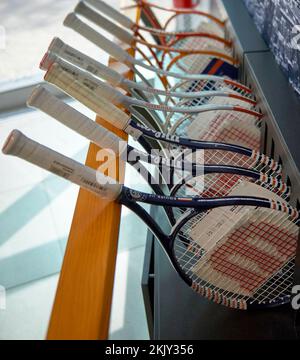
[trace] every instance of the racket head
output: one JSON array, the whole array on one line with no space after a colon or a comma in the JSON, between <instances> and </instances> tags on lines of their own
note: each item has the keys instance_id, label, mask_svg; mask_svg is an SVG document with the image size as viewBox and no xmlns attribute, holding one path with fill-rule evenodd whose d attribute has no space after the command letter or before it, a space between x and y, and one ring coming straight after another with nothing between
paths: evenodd
<instances>
[{"instance_id":1,"label":"racket head","mask_svg":"<svg viewBox=\"0 0 300 360\"><path fill-rule=\"evenodd\" d=\"M204 30L198 28L198 32L193 35L180 36L176 36L170 37L168 43L167 41L167 46L176 48L181 49L202 49L211 47L213 48L217 48L221 51L223 51L229 55L233 55L232 41L225 39L203 29ZM185 33L188 34L193 34L191 33Z\"/></svg>"},{"instance_id":2,"label":"racket head","mask_svg":"<svg viewBox=\"0 0 300 360\"><path fill-rule=\"evenodd\" d=\"M180 32L195 31L193 32L206 30L205 31L221 37L225 37L225 32L224 21L206 13L193 11L177 11L168 18L163 25L163 29L166 31L174 31L174 29ZM180 24L179 28L175 25Z\"/></svg>"},{"instance_id":3,"label":"racket head","mask_svg":"<svg viewBox=\"0 0 300 360\"><path fill-rule=\"evenodd\" d=\"M221 79L211 80L210 79L199 81L192 81L184 80L173 84L166 95L165 100L165 104L168 105L169 103L178 104L185 104L185 106L198 106L203 104L209 101L212 96L208 97L201 96L197 97L197 93L203 94L207 92L210 94L216 92L216 93L221 92L228 94L228 97L236 98L244 104L250 104L254 109L257 103L253 97L252 93L250 89L237 82L233 82L226 78L219 78ZM190 99L188 96L184 97L177 96L177 97L172 96L173 93L181 94L180 93L190 94Z\"/></svg>"},{"instance_id":4,"label":"racket head","mask_svg":"<svg viewBox=\"0 0 300 360\"><path fill-rule=\"evenodd\" d=\"M257 207L223 207L201 212L194 211L186 212L174 227L172 235L172 246L171 255L174 266L184 281L197 293L216 303L232 308L244 310L252 308L260 308L277 306L289 302L293 283L294 265L299 229L299 213L295 210L287 210L275 201L272 209Z\"/></svg>"},{"instance_id":5,"label":"racket head","mask_svg":"<svg viewBox=\"0 0 300 360\"><path fill-rule=\"evenodd\" d=\"M174 185L170 191L170 195L182 198L187 197L216 198L230 196L238 192L243 195L247 195L247 189L253 186L253 192L257 191L262 195L266 197L273 195L278 201L289 201L291 190L289 186L284 182L278 174L271 176L261 172L244 168L240 168L235 166L225 167L215 165L210 165L205 164L207 170L211 166L215 169L212 173L205 169L202 173L195 174L185 171L174 170ZM178 219L186 209L180 208L172 208L173 219Z\"/></svg>"},{"instance_id":6,"label":"racket head","mask_svg":"<svg viewBox=\"0 0 300 360\"><path fill-rule=\"evenodd\" d=\"M224 76L229 78L233 80L237 80L239 75L238 62L233 58L224 53L223 55L218 49L204 49L202 54L180 54L168 59L170 61L164 61L164 67L166 71L173 72L177 72L187 74L206 74L220 76Z\"/></svg>"},{"instance_id":7,"label":"racket head","mask_svg":"<svg viewBox=\"0 0 300 360\"><path fill-rule=\"evenodd\" d=\"M211 141L228 143L243 146L254 150L259 151L260 147L261 135L260 127L261 121L261 114L254 111L249 111L245 108L236 108L232 110L225 110L223 109L204 112L199 114L191 115L186 114L181 116L178 114L169 114L166 120L166 124L168 124L168 134L175 135L205 141Z\"/></svg>"}]
</instances>

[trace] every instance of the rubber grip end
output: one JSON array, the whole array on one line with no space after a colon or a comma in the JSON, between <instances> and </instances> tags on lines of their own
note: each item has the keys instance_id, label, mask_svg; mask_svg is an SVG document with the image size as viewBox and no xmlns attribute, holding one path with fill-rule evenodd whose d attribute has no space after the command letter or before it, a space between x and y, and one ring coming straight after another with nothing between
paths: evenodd
<instances>
[{"instance_id":1,"label":"rubber grip end","mask_svg":"<svg viewBox=\"0 0 300 360\"><path fill-rule=\"evenodd\" d=\"M17 154L22 147L24 142L23 143L22 139L25 139L25 135L20 131L15 129L9 134L3 146L2 150L3 154L10 155L12 155Z\"/></svg>"},{"instance_id":2,"label":"rubber grip end","mask_svg":"<svg viewBox=\"0 0 300 360\"><path fill-rule=\"evenodd\" d=\"M69 13L64 20L63 25L67 27L72 27L73 24L78 20L79 20L77 16L74 12L70 13Z\"/></svg>"},{"instance_id":3,"label":"rubber grip end","mask_svg":"<svg viewBox=\"0 0 300 360\"><path fill-rule=\"evenodd\" d=\"M47 91L43 86L39 85L40 86L35 87L33 91L27 101L27 106L30 107L35 108L39 107L39 105L43 100L43 98L46 94L47 96Z\"/></svg>"},{"instance_id":4,"label":"rubber grip end","mask_svg":"<svg viewBox=\"0 0 300 360\"><path fill-rule=\"evenodd\" d=\"M48 48L48 51L56 53L60 53L59 52L65 45L65 43L59 38L58 37L54 37L50 44Z\"/></svg>"},{"instance_id":5,"label":"rubber grip end","mask_svg":"<svg viewBox=\"0 0 300 360\"><path fill-rule=\"evenodd\" d=\"M48 51L43 57L41 61L39 66L41 70L47 71L52 64L57 60L58 56Z\"/></svg>"}]
</instances>

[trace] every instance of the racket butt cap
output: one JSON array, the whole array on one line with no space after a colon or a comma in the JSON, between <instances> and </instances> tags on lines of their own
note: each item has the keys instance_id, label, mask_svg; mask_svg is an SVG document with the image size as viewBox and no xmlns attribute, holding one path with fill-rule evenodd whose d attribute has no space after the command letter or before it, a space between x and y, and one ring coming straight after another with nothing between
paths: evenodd
<instances>
[{"instance_id":1,"label":"racket butt cap","mask_svg":"<svg viewBox=\"0 0 300 360\"><path fill-rule=\"evenodd\" d=\"M27 106L33 108L37 108L41 102L42 102L46 94L47 96L47 91L43 86L39 85L40 86L35 87L33 91L27 101Z\"/></svg>"},{"instance_id":2,"label":"racket butt cap","mask_svg":"<svg viewBox=\"0 0 300 360\"><path fill-rule=\"evenodd\" d=\"M43 57L40 63L39 68L42 70L47 71L51 66L57 59L58 58L57 55L54 54L48 51Z\"/></svg>"},{"instance_id":3,"label":"racket butt cap","mask_svg":"<svg viewBox=\"0 0 300 360\"><path fill-rule=\"evenodd\" d=\"M48 48L48 52L53 52L59 54L60 50L66 45L60 38L56 37L54 37L51 42Z\"/></svg>"},{"instance_id":4,"label":"racket butt cap","mask_svg":"<svg viewBox=\"0 0 300 360\"><path fill-rule=\"evenodd\" d=\"M44 79L45 81L50 82L52 82L47 80L50 78L52 78L53 74L52 76L52 70L57 68L58 67L60 66L56 63L54 62L50 64L46 72L45 71Z\"/></svg>"},{"instance_id":5,"label":"racket butt cap","mask_svg":"<svg viewBox=\"0 0 300 360\"><path fill-rule=\"evenodd\" d=\"M89 8L82 2L84 1L79 1L79 2L74 9L75 14L76 13L80 13L79 14L83 11L84 12L86 8Z\"/></svg>"},{"instance_id":6,"label":"racket butt cap","mask_svg":"<svg viewBox=\"0 0 300 360\"><path fill-rule=\"evenodd\" d=\"M74 12L70 13L69 13L64 20L63 25L67 27L73 27L71 26L79 20L77 16Z\"/></svg>"},{"instance_id":7,"label":"racket butt cap","mask_svg":"<svg viewBox=\"0 0 300 360\"><path fill-rule=\"evenodd\" d=\"M2 153L6 155L13 155L18 154L20 149L22 149L24 142L25 141L21 141L27 138L25 136L21 131L14 129L8 136L2 148Z\"/></svg>"}]
</instances>

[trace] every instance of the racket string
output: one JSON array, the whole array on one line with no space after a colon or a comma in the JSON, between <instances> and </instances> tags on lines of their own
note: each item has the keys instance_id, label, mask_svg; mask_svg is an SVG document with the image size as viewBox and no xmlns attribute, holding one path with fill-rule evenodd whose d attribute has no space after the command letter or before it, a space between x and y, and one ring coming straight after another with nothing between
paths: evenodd
<instances>
[{"instance_id":1,"label":"racket string","mask_svg":"<svg viewBox=\"0 0 300 360\"><path fill-rule=\"evenodd\" d=\"M251 298L242 294L232 295L238 289L232 285L236 283L232 281L232 277L244 281L243 287L252 291L251 296L252 301L265 301L275 296L281 295L289 292L291 283L288 278L291 277L292 270L286 271L281 276L279 269L271 278L273 279L272 283L268 285L268 281L264 281L266 277L276 270L280 264L278 259L273 257L278 251L275 245L279 246L281 251L280 255L293 259L297 238L298 228L291 221L287 223L286 214L271 213L264 210L260 212L248 226L244 225L230 235L228 240L220 247L224 254L214 251L215 258L211 257L210 261L214 260L217 270L224 272L226 269L226 274L229 279L227 283L222 280L223 289L200 277L191 270L197 265L200 271L199 262L203 261L205 252L193 240L190 236L190 231L206 216L198 215L187 223L181 230L175 248L175 252L177 252L177 258L184 271L189 273L193 281L200 288L208 288L212 291L218 291L219 298L234 298L239 301L247 301ZM267 273L267 275L258 277L254 274L248 272L246 278L246 273L234 263L222 263L222 255L237 252L240 257L234 256L238 264L243 260L243 256L247 256L248 262L248 267L253 271L253 264L249 263L249 258L259 264ZM257 296L253 292L258 286L261 289ZM247 242L250 237L252 245L250 246ZM206 272L202 272L202 276L208 276ZM220 277L213 280L218 283ZM285 265L281 259L282 269ZM264 241L266 244L260 244L259 241ZM268 254L263 253L267 248ZM257 217L259 220L259 225L257 225ZM218 236L218 232L213 235ZM258 241L255 237L260 237ZM255 244L257 248L252 248ZM208 253L212 249L207 249ZM220 268L221 264L224 268ZM246 266L244 261L243 266Z\"/></svg>"},{"instance_id":2,"label":"racket string","mask_svg":"<svg viewBox=\"0 0 300 360\"><path fill-rule=\"evenodd\" d=\"M176 69L186 73L197 73L199 74L205 71L210 65L216 69L223 64L218 64L218 60L222 62L223 61L236 62L232 57L232 48L224 45L224 43L208 37L193 37L178 38L170 37L165 44L168 50L156 50L156 57L160 60L156 62L159 68L170 71L173 66L176 66ZM206 23L200 23L195 31L209 33L224 39L224 31L218 32L214 26L206 26ZM183 53L176 56L176 50L192 50L205 51L212 54L211 55L201 54L187 55ZM168 44L173 46L168 48ZM147 42L144 45L148 47ZM213 63L217 60L217 64ZM161 54L160 58L157 57Z\"/></svg>"},{"instance_id":3,"label":"racket string","mask_svg":"<svg viewBox=\"0 0 300 360\"><path fill-rule=\"evenodd\" d=\"M175 29L180 32L181 30L182 32L195 31L200 32L204 30L207 32L214 34L220 37L224 37L224 28L213 22L205 19L205 21L202 16L195 15L189 14L191 15L183 14L178 14L171 17L169 18L165 24L164 27L165 30L169 29L173 26L174 29L176 26L176 24L171 24L176 21L176 23L180 23L180 22L185 25L181 28L183 29L177 28ZM185 20L188 17L193 17L193 20L187 23ZM195 21L197 21L197 23L195 26Z\"/></svg>"},{"instance_id":4,"label":"racket string","mask_svg":"<svg viewBox=\"0 0 300 360\"><path fill-rule=\"evenodd\" d=\"M261 120L249 114L239 112L239 111L218 110L194 115L187 115L181 116L177 114L169 114L166 122L171 124L170 135L175 133L179 136L191 138L203 141L213 141L230 143L247 147L257 151L260 149L260 138L261 140L260 126Z\"/></svg>"},{"instance_id":5,"label":"racket string","mask_svg":"<svg viewBox=\"0 0 300 360\"><path fill-rule=\"evenodd\" d=\"M238 93L242 96L251 98L251 92L249 92L249 89L239 86L236 83L226 82L226 76L222 79L216 80L181 80L176 84L169 90L175 91L190 92L197 92L206 90L208 91L225 89L234 92Z\"/></svg>"},{"instance_id":6,"label":"racket string","mask_svg":"<svg viewBox=\"0 0 300 360\"><path fill-rule=\"evenodd\" d=\"M175 195L178 197L195 196L206 198L221 197L228 196L235 188L240 186L245 181L249 182L250 181L266 189L279 196L284 200L288 201L290 193L288 188L282 184L280 176L277 173L272 179L269 177L265 178L263 174L260 179L254 179L236 174L229 174L223 173L221 174L212 174L202 175L187 181L187 183L182 185L177 191ZM187 210L180 208L174 208L173 213L176 220Z\"/></svg>"},{"instance_id":7,"label":"racket string","mask_svg":"<svg viewBox=\"0 0 300 360\"><path fill-rule=\"evenodd\" d=\"M196 227L199 223L199 221L201 221L204 216L205 215L201 214L194 217L193 220L190 225L190 229L195 229ZM227 220L230 219L229 215L232 215L225 210L219 209L218 208L218 213L223 213L223 217L227 219ZM194 241L192 241L192 245L193 247L195 246ZM189 236L189 240L186 241L190 242L191 240L191 238Z\"/></svg>"},{"instance_id":8,"label":"racket string","mask_svg":"<svg viewBox=\"0 0 300 360\"><path fill-rule=\"evenodd\" d=\"M218 88L205 89L205 92L210 91L209 96L205 97L189 99L190 98L172 98L175 102L177 107L191 107L200 106L205 104L220 105L225 105L240 106L244 108L248 109L252 111L256 111L254 104L250 102L250 98L244 96L235 91L229 87L227 88L223 86L219 86ZM213 92L226 94L226 96L212 96ZM230 96L231 95L238 95L243 97L238 99Z\"/></svg>"}]
</instances>

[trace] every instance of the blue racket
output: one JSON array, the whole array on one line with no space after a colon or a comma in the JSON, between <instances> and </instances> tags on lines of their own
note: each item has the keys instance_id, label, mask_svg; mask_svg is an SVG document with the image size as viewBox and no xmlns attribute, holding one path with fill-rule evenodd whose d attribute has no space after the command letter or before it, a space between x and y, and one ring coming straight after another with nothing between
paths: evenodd
<instances>
[{"instance_id":1,"label":"blue racket","mask_svg":"<svg viewBox=\"0 0 300 360\"><path fill-rule=\"evenodd\" d=\"M287 204L273 199L272 192L269 197L238 196L205 199L198 197L188 197L182 198L143 193L123 186L88 167L58 153L28 138L15 129L8 138L3 148L3 153L17 156L87 189L100 197L123 204L137 214L151 230L165 251L178 274L194 291L217 303L236 309L246 309L276 306L290 301L294 270L294 264L299 228L299 212ZM169 233L165 233L154 219L138 203L145 203L157 206L166 206L190 209L186 211L184 217L178 220Z\"/></svg>"}]
</instances>

